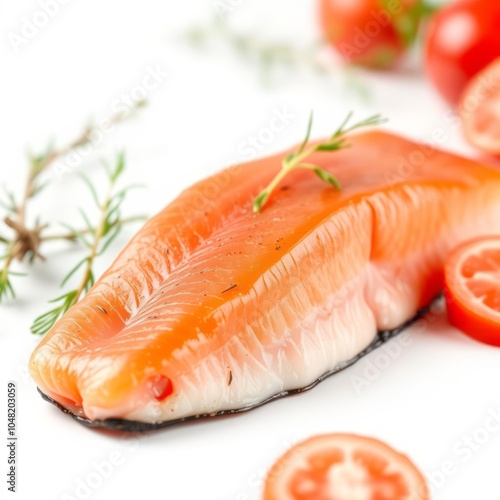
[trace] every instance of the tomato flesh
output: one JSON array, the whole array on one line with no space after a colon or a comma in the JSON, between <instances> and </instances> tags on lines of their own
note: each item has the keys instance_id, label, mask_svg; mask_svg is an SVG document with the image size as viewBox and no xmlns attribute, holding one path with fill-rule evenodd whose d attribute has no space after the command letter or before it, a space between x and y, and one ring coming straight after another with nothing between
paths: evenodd
<instances>
[{"instance_id":1,"label":"tomato flesh","mask_svg":"<svg viewBox=\"0 0 500 500\"><path fill-rule=\"evenodd\" d=\"M500 56L484 69L469 83L464 92L459 107L459 112L464 132L470 143L482 151L494 155L500 155Z\"/></svg>"},{"instance_id":2,"label":"tomato flesh","mask_svg":"<svg viewBox=\"0 0 500 500\"><path fill-rule=\"evenodd\" d=\"M446 281L446 297L449 319L452 324L472 338L484 343L500 347L500 237L487 237L470 241L460 246L452 252L447 260L445 273Z\"/></svg>"},{"instance_id":3,"label":"tomato flesh","mask_svg":"<svg viewBox=\"0 0 500 500\"><path fill-rule=\"evenodd\" d=\"M372 438L347 434L332 434L314 437L297 445L287 452L273 467L267 477L264 495L264 500L343 500L353 498L364 500L407 500L411 499L428 500L428 488L421 474L407 457L397 452L385 444Z\"/></svg>"}]
</instances>

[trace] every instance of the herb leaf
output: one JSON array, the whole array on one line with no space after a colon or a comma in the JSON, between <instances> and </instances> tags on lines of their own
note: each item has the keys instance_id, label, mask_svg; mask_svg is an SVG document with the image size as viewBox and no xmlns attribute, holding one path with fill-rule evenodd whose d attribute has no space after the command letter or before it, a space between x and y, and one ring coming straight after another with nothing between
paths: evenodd
<instances>
[{"instance_id":1,"label":"herb leaf","mask_svg":"<svg viewBox=\"0 0 500 500\"><path fill-rule=\"evenodd\" d=\"M260 212L269 199L272 192L286 175L293 170L300 168L311 170L322 180L340 191L341 185L337 178L327 171L314 164L304 162L309 156L318 151L330 152L335 151L349 147L346 136L350 132L363 127L379 125L387 121L378 114L371 116L366 119L349 126L347 125L352 117L352 112L350 112L333 134L325 142L314 145L308 147L312 124L313 115L311 113L309 118L305 137L298 149L294 152L287 155L282 161L282 165L281 169L272 181L259 194L255 199L253 203L253 211L256 213Z\"/></svg>"},{"instance_id":2,"label":"herb leaf","mask_svg":"<svg viewBox=\"0 0 500 500\"><path fill-rule=\"evenodd\" d=\"M108 191L102 203L96 189L86 177L81 177L88 187L92 197L99 210L99 217L95 226L84 212L80 211L85 224L85 230L74 230L70 226L66 226L70 233L63 238L70 240L80 240L88 249L88 255L75 264L61 282L61 287L65 286L71 278L83 269L80 280L76 288L48 302L59 303L57 307L53 308L36 318L31 327L31 333L39 335L45 334L65 312L85 295L93 285L95 280L93 267L96 258L103 254L118 235L124 223L130 221L121 217L120 209L129 189L136 186L131 186L115 192L115 185L124 171L125 162L123 152L118 156L115 168L111 171L107 169L108 179Z\"/></svg>"},{"instance_id":3,"label":"herb leaf","mask_svg":"<svg viewBox=\"0 0 500 500\"><path fill-rule=\"evenodd\" d=\"M313 117L313 113L311 110L309 117L307 128L306 135L303 141L299 147L297 151L293 156L294 157L302 153L302 152L307 145L307 144L309 140L312 127Z\"/></svg>"},{"instance_id":4,"label":"herb leaf","mask_svg":"<svg viewBox=\"0 0 500 500\"><path fill-rule=\"evenodd\" d=\"M266 191L262 191L253 202L253 211L255 212L259 212L265 203L266 203L270 193Z\"/></svg>"},{"instance_id":5,"label":"herb leaf","mask_svg":"<svg viewBox=\"0 0 500 500\"><path fill-rule=\"evenodd\" d=\"M83 235L91 232L88 226L80 232L70 230L68 234L46 236L42 231L48 226L38 222L33 226L27 221L27 214L30 202L36 196L49 184L41 178L55 161L68 155L78 147L83 146L91 142L94 132L99 129L100 123L95 123L88 126L72 141L60 148L56 148L51 141L44 151L39 154L28 153L29 169L26 177L22 195L18 200L7 188L0 202L0 206L8 212L1 222L13 232L11 237L0 236L0 245L6 246L0 250L0 302L9 296L14 297L14 291L10 276L15 275L11 270L14 261L23 261L27 259L31 264L36 258L44 260L39 248L47 241L61 239L71 241L80 240L85 244ZM109 126L125 121L133 114L120 111L109 117ZM124 165L124 158L122 154L118 159L112 175L116 178L120 175ZM145 100L134 103L130 111L134 111L145 105ZM95 190L88 178L83 178L90 190ZM119 221L122 223L129 222L138 218L131 218Z\"/></svg>"},{"instance_id":6,"label":"herb leaf","mask_svg":"<svg viewBox=\"0 0 500 500\"><path fill-rule=\"evenodd\" d=\"M325 170L320 168L321 167L317 167L313 170L319 178L325 182L329 183L330 184L334 187L339 190L341 190L341 186L338 180L330 173Z\"/></svg>"}]
</instances>

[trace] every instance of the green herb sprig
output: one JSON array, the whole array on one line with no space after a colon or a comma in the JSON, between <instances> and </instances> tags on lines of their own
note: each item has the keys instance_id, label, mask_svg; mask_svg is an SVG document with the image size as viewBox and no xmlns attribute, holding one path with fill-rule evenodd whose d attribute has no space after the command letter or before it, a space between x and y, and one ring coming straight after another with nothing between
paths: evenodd
<instances>
[{"instance_id":1,"label":"green herb sprig","mask_svg":"<svg viewBox=\"0 0 500 500\"><path fill-rule=\"evenodd\" d=\"M323 181L340 190L341 186L337 178L327 171L316 165L304 161L315 152L322 151L335 151L349 147L346 135L354 130L364 127L379 125L387 121L378 114L374 115L366 119L351 125L347 125L352 117L352 112L349 113L342 123L328 139L324 142L310 146L308 146L313 120L313 115L311 111L309 119L305 138L296 151L288 155L283 159L281 169L267 187L260 192L253 202L253 211L256 213L260 212L269 199L273 191L286 176L292 171L301 168L311 170Z\"/></svg>"},{"instance_id":2,"label":"green herb sprig","mask_svg":"<svg viewBox=\"0 0 500 500\"><path fill-rule=\"evenodd\" d=\"M36 318L31 327L31 333L39 335L45 334L63 314L83 296L93 286L95 279L93 268L96 259L102 255L119 234L123 226L125 220L130 221L132 219L123 219L120 212L122 204L129 190L137 186L131 185L115 192L115 187L124 170L125 162L124 154L122 152L117 159L115 167L111 170L105 166L108 179L108 189L104 199L100 201L97 191L88 178L80 175L86 184L99 211L99 217L97 222L94 226L84 211L80 210L85 226L84 230L78 230L66 225L69 233L64 237L80 241L82 245L88 249L88 254L75 265L67 274L61 282L61 287L65 286L68 282L79 270L83 269L80 280L75 288L52 300L48 303L58 303L57 306ZM133 217L134 220L144 219L141 217Z\"/></svg>"},{"instance_id":3,"label":"green herb sprig","mask_svg":"<svg viewBox=\"0 0 500 500\"><path fill-rule=\"evenodd\" d=\"M323 56L324 45L323 41L317 41L305 47L289 42L271 41L252 33L246 33L233 29L223 18L215 17L211 23L191 28L186 34L184 38L193 47L199 49L209 47L211 42L222 42L224 46L232 49L236 56L245 62L250 62L257 67L262 83L269 84L272 78L273 70L279 69L294 70L308 69L317 74L324 75L332 73L332 69Z\"/></svg>"},{"instance_id":4,"label":"green herb sprig","mask_svg":"<svg viewBox=\"0 0 500 500\"><path fill-rule=\"evenodd\" d=\"M13 235L9 237L0 234L0 245L4 247L0 251L0 302L8 297L15 298L15 291L11 280L11 276L23 276L27 274L12 271L11 267L15 260L21 262L27 258L30 263L37 259L45 260L40 251L40 246L46 242L60 239L65 240L76 240L74 234L52 235L46 235L44 232L48 225L37 220L33 226L29 224L27 218L27 209L30 201L42 191L47 185L49 181L41 179L43 175L55 161L66 156L77 148L90 143L94 134L98 130L99 124L95 123L88 126L72 141L60 148L55 148L53 144L49 145L43 153L38 155L29 155L29 169L26 178L22 195L19 202L12 192L4 189L4 199L0 201L0 205L6 212L3 221L5 228ZM121 111L111 116L109 120L109 124L117 124L133 116L134 112L145 105L145 101L137 101L130 110L125 113Z\"/></svg>"}]
</instances>

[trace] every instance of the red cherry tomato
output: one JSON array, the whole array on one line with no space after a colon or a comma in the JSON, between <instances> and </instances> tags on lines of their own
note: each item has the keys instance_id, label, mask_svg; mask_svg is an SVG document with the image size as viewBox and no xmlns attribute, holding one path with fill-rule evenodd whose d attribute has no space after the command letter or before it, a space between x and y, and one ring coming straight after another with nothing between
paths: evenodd
<instances>
[{"instance_id":1,"label":"red cherry tomato","mask_svg":"<svg viewBox=\"0 0 500 500\"><path fill-rule=\"evenodd\" d=\"M427 73L441 95L452 104L456 104L465 86L472 77L496 58L500 56L500 2L496 0L459 0L439 10L430 23L426 34L425 55L425 61Z\"/></svg>"},{"instance_id":2,"label":"red cherry tomato","mask_svg":"<svg viewBox=\"0 0 500 500\"><path fill-rule=\"evenodd\" d=\"M320 0L320 22L326 39L337 49L346 61L370 67L387 68L395 63L415 37L421 17L424 13L421 0Z\"/></svg>"}]
</instances>

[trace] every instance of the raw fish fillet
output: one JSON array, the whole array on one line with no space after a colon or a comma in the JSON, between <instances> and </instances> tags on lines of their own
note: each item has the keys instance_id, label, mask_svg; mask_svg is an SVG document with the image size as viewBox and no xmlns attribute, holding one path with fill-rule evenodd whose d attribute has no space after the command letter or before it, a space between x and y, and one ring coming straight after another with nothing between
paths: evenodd
<instances>
[{"instance_id":1,"label":"raw fish fillet","mask_svg":"<svg viewBox=\"0 0 500 500\"><path fill-rule=\"evenodd\" d=\"M349 150L315 153L309 160L334 174L344 187L338 192L305 169L289 173L260 214L252 213L252 200L279 170L285 153L224 170L184 191L179 197L144 225L86 296L70 309L43 339L30 359L30 371L42 393L58 406L88 424L130 429L154 428L190 418L247 410L281 395L306 388L365 353L381 339L380 332L396 332L439 294L443 283L442 268L447 251L469 237L500 231L500 173L493 168L380 131L352 135Z\"/></svg>"}]
</instances>

